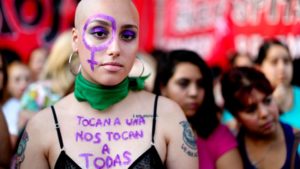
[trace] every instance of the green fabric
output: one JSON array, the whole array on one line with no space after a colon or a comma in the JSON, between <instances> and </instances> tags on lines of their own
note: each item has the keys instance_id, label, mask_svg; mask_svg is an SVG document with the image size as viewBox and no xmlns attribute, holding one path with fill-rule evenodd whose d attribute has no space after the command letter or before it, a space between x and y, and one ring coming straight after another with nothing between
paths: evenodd
<instances>
[{"instance_id":1,"label":"green fabric","mask_svg":"<svg viewBox=\"0 0 300 169\"><path fill-rule=\"evenodd\" d=\"M74 93L77 100L81 102L83 101L87 101L93 108L101 111L106 109L110 107L112 105L122 100L128 95L130 89L131 90L140 90L144 89L144 82L148 76L142 77L128 77L124 79L121 83L115 86L104 86L92 83L84 78L80 72L76 77L75 82L75 89Z\"/></svg>"}]
</instances>

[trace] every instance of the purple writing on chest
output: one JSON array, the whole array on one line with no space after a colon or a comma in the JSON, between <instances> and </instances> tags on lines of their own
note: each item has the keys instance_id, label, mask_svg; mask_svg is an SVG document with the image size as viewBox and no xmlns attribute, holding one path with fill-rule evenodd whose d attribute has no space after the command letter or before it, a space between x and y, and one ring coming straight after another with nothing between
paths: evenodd
<instances>
[{"instance_id":1,"label":"purple writing on chest","mask_svg":"<svg viewBox=\"0 0 300 169\"><path fill-rule=\"evenodd\" d=\"M110 149L107 144L104 144L104 145L101 152L102 154L102 156L98 156L91 153L83 153L79 155L79 157L84 159L85 163L85 168L89 169L92 164L93 167L91 168L95 168L99 169L117 167L126 166L130 164L131 162L131 153L128 151L124 151L123 153L114 155L110 155Z\"/></svg>"},{"instance_id":2,"label":"purple writing on chest","mask_svg":"<svg viewBox=\"0 0 300 169\"><path fill-rule=\"evenodd\" d=\"M112 141L125 140L123 141L127 140L138 139L143 138L144 134L143 135L143 130L138 130L140 131L136 130L138 131L125 131L120 133L118 132L106 132L108 141Z\"/></svg>"},{"instance_id":3,"label":"purple writing on chest","mask_svg":"<svg viewBox=\"0 0 300 169\"><path fill-rule=\"evenodd\" d=\"M114 126L121 125L121 122L119 118L113 118L115 119L107 118L95 118L93 117L89 118L81 116L77 116L77 122L78 120L77 124L80 126L87 127L96 127L94 128L101 127Z\"/></svg>"},{"instance_id":4,"label":"purple writing on chest","mask_svg":"<svg viewBox=\"0 0 300 169\"><path fill-rule=\"evenodd\" d=\"M144 117L136 117L134 118L126 119L126 124L129 126L134 126L145 125L146 122L145 121Z\"/></svg>"},{"instance_id":5,"label":"purple writing on chest","mask_svg":"<svg viewBox=\"0 0 300 169\"><path fill-rule=\"evenodd\" d=\"M89 127L96 127L94 128L100 127L117 126L119 126L123 124L120 119L121 118L99 118L89 117L77 116L77 122L78 126ZM145 118L141 116L137 116L139 117L129 118L125 119L124 121L125 125L130 126L138 126L145 125L146 123Z\"/></svg>"},{"instance_id":6,"label":"purple writing on chest","mask_svg":"<svg viewBox=\"0 0 300 169\"><path fill-rule=\"evenodd\" d=\"M105 136L106 140L111 141L119 141L136 140L141 139L144 137L144 133L143 130L136 130L134 131L113 132L109 132L111 131L105 132ZM77 131L75 134L75 138L76 142L89 142L95 144L100 144L102 140L101 138L101 134L102 133L98 132L93 133L85 131L80 130L82 131Z\"/></svg>"}]
</instances>

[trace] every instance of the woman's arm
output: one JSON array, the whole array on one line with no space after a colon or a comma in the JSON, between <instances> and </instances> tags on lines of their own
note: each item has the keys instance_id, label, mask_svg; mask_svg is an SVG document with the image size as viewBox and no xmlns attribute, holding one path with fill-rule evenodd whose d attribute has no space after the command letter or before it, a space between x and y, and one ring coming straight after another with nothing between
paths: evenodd
<instances>
[{"instance_id":1,"label":"woman's arm","mask_svg":"<svg viewBox=\"0 0 300 169\"><path fill-rule=\"evenodd\" d=\"M187 121L183 112L178 105L173 102L163 99L161 99L160 105L164 105L162 109L169 112L163 115L165 120L167 121L163 122L167 133L167 137L168 142L166 162L167 168L172 169L199 169L197 146L195 140L192 129Z\"/></svg>"},{"instance_id":2,"label":"woman's arm","mask_svg":"<svg viewBox=\"0 0 300 169\"><path fill-rule=\"evenodd\" d=\"M42 111L41 113L32 118L28 123L20 141L18 147L15 159L16 168L24 169L31 168L46 169L50 168L48 165L48 163L46 155L47 154L45 150L47 149L46 147L47 143L46 139L48 138L47 134L49 134L46 129L46 125L49 124L44 120L48 118L43 116Z\"/></svg>"},{"instance_id":3,"label":"woman's arm","mask_svg":"<svg viewBox=\"0 0 300 169\"><path fill-rule=\"evenodd\" d=\"M2 112L0 112L0 131L1 129L0 136L0 168L8 168L9 166L12 155L12 152L10 140L10 136L8 131L8 127L7 126L6 121Z\"/></svg>"}]
</instances>

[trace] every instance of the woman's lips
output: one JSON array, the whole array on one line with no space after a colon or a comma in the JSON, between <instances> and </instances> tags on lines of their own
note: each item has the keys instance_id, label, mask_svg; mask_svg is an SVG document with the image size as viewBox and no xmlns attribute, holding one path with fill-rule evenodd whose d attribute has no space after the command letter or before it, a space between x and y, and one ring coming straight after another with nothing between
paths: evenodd
<instances>
[{"instance_id":1,"label":"woman's lips","mask_svg":"<svg viewBox=\"0 0 300 169\"><path fill-rule=\"evenodd\" d=\"M265 123L262 127L264 130L268 130L269 129L273 126L273 122L269 122Z\"/></svg>"},{"instance_id":2,"label":"woman's lips","mask_svg":"<svg viewBox=\"0 0 300 169\"><path fill-rule=\"evenodd\" d=\"M196 103L190 103L188 104L187 105L188 109L195 110L200 106Z\"/></svg>"},{"instance_id":3,"label":"woman's lips","mask_svg":"<svg viewBox=\"0 0 300 169\"><path fill-rule=\"evenodd\" d=\"M105 63L99 65L104 68L106 70L111 72L115 72L120 71L123 67L124 66L120 64L115 62L109 62Z\"/></svg>"}]
</instances>

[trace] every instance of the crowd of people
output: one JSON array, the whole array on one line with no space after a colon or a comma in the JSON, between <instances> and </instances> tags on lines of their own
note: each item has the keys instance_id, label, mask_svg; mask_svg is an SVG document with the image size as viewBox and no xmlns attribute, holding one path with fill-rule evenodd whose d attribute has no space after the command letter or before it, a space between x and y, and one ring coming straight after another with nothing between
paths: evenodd
<instances>
[{"instance_id":1,"label":"crowd of people","mask_svg":"<svg viewBox=\"0 0 300 169\"><path fill-rule=\"evenodd\" d=\"M247 53L234 52L228 56L229 70L224 70L209 66L200 54L187 49L156 50L149 54L138 51L139 27L139 13L131 0L102 0L100 5L99 0L82 0L77 5L73 29L62 33L54 42L50 49L42 47L33 51L28 65L17 59L12 60L0 55L0 169L15 168L21 169L36 168L40 169L53 168L57 169L92 168L124 168L137 169L141 168L158 169L162 168L179 169L270 169L278 168L285 169L300 169L300 134L300 89L296 77L300 73L294 68L296 63L285 43L277 39L266 39L261 45L255 57Z\"/></svg>"}]
</instances>

